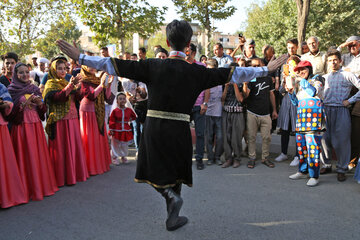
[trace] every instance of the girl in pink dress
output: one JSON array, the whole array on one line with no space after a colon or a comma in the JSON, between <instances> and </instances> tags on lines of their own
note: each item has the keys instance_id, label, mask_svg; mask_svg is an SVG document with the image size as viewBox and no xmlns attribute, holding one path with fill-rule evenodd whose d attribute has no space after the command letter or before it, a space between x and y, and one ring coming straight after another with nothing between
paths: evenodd
<instances>
[{"instance_id":1,"label":"girl in pink dress","mask_svg":"<svg viewBox=\"0 0 360 240\"><path fill-rule=\"evenodd\" d=\"M7 89L4 85L0 83L0 208L6 208L11 207L16 205L28 202L28 196L26 195L25 188L22 181L19 171L12 143L7 125L8 125L4 118L5 116L9 115L12 109L13 105L12 100L9 94Z\"/></svg>"},{"instance_id":2,"label":"girl in pink dress","mask_svg":"<svg viewBox=\"0 0 360 240\"><path fill-rule=\"evenodd\" d=\"M120 92L117 96L117 103L118 107L113 110L110 116L109 121L109 135L111 135L111 146L112 160L114 165L119 165L118 157L123 163L127 163L128 147L129 143L133 141L133 134L129 123L136 119L136 114L131 108L125 107L126 101L126 96L124 92Z\"/></svg>"},{"instance_id":3,"label":"girl in pink dress","mask_svg":"<svg viewBox=\"0 0 360 240\"><path fill-rule=\"evenodd\" d=\"M86 66L82 66L81 72L82 80L82 84L81 93L83 98L80 104L80 118L81 134L85 149L88 170L90 175L94 175L101 174L110 170L111 159L110 152L106 130L105 119L105 101L111 105L115 96L111 92L111 88L110 88L113 78L110 78L109 82L105 85L105 74L100 77L95 77L96 70L89 68Z\"/></svg>"},{"instance_id":4,"label":"girl in pink dress","mask_svg":"<svg viewBox=\"0 0 360 240\"><path fill-rule=\"evenodd\" d=\"M49 115L45 129L49 138L49 152L54 165L57 186L72 185L77 182L86 181L89 176L87 169L85 155L80 133L80 126L78 118L78 113L74 101L82 99L78 90L75 86L81 77L72 77L69 82L65 80L66 72L66 62L60 59L52 62L49 73L49 79L46 84L43 94L45 101L48 105L49 109Z\"/></svg>"},{"instance_id":5,"label":"girl in pink dress","mask_svg":"<svg viewBox=\"0 0 360 240\"><path fill-rule=\"evenodd\" d=\"M54 194L58 189L56 184L53 166L51 162L43 127L41 121L44 120L44 116L47 109L43 102L39 88L30 82L30 76L28 67L24 63L19 63L15 66L11 84L7 87L14 102L14 107L9 118L12 124L11 131L11 136L21 176L28 195L33 200L42 200L44 196L49 196Z\"/></svg>"}]
</instances>

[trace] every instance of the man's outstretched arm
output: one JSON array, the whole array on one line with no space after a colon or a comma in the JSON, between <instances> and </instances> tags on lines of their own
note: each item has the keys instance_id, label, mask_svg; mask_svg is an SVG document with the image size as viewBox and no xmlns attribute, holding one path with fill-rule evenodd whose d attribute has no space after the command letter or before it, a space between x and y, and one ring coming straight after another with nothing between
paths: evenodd
<instances>
[{"instance_id":1,"label":"man's outstretched arm","mask_svg":"<svg viewBox=\"0 0 360 240\"><path fill-rule=\"evenodd\" d=\"M78 49L67 42L63 40L57 40L57 44L62 52L74 60L79 62L79 64L94 68L98 70L104 71L111 75L117 76L116 72L112 63L111 58L107 57L108 58L104 58L96 56L88 56L80 53Z\"/></svg>"}]
</instances>

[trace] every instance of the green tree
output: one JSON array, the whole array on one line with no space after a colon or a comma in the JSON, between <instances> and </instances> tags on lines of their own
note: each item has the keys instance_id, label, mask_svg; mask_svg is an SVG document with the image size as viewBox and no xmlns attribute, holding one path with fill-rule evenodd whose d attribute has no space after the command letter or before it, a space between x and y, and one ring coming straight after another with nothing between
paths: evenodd
<instances>
[{"instance_id":1,"label":"green tree","mask_svg":"<svg viewBox=\"0 0 360 240\"><path fill-rule=\"evenodd\" d=\"M214 29L211 23L211 20L220 20L225 19L234 14L237 9L233 6L226 6L227 3L231 1L228 0L172 0L178 9L178 13L182 15L182 18L188 21L194 20L199 21L201 26L205 31L207 38L207 45L205 49L205 54L208 55L211 51L210 47L211 41L211 33Z\"/></svg>"},{"instance_id":2,"label":"green tree","mask_svg":"<svg viewBox=\"0 0 360 240\"><path fill-rule=\"evenodd\" d=\"M164 48L168 50L169 50L167 46L166 40L166 36L161 32L157 32L156 34L149 38L147 48L147 56L151 58L151 57L155 57L154 48L154 46L159 45L160 45Z\"/></svg>"},{"instance_id":3,"label":"green tree","mask_svg":"<svg viewBox=\"0 0 360 240\"><path fill-rule=\"evenodd\" d=\"M360 0L344 0L340 1L332 0L313 0L311 1L306 30L306 35L305 39L311 36L317 36L320 40L320 50L325 51L331 46L337 46L343 42L349 36L360 33L360 18L357 17L360 10ZM254 4L248 9L248 18L245 36L250 37L255 39L257 44L256 48L257 52L261 52L261 47L266 44L270 44L274 46L277 53L282 53L286 52L286 40L290 38L297 38L297 8L295 0L268 0L264 5Z\"/></svg>"},{"instance_id":4,"label":"green tree","mask_svg":"<svg viewBox=\"0 0 360 240\"><path fill-rule=\"evenodd\" d=\"M17 53L21 57L34 52L35 40L44 35L49 25L57 20L59 16L63 15L66 9L66 2L58 0L0 0L0 12L1 16L0 25L0 48L1 52L12 51Z\"/></svg>"},{"instance_id":5,"label":"green tree","mask_svg":"<svg viewBox=\"0 0 360 240\"><path fill-rule=\"evenodd\" d=\"M76 0L71 1L75 3L77 11L85 25L89 26L92 31L96 33L94 40L100 46L108 44L113 39L119 41L123 54L125 50L125 40L131 38L134 33L139 33L140 37L147 38L157 30L160 28L164 20L163 15L167 9L166 7L160 8L152 6L145 0Z\"/></svg>"},{"instance_id":6,"label":"green tree","mask_svg":"<svg viewBox=\"0 0 360 240\"><path fill-rule=\"evenodd\" d=\"M57 46L55 42L58 39L62 39L71 42L76 40L78 46L79 44L78 38L79 39L82 33L78 28L74 19L67 15L63 18L59 19L58 22L51 24L50 29L46 34L44 38L38 39L35 48L43 54L43 56L49 59L56 55L60 53L60 51Z\"/></svg>"}]
</instances>

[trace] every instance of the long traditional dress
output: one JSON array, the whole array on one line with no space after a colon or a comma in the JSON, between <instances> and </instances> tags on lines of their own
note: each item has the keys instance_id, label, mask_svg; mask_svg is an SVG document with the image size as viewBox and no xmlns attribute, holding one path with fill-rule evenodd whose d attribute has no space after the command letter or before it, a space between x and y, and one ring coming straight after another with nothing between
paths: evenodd
<instances>
[{"instance_id":1,"label":"long traditional dress","mask_svg":"<svg viewBox=\"0 0 360 240\"><path fill-rule=\"evenodd\" d=\"M26 64L18 63L15 67L12 83L8 87L10 93L14 101L14 107L10 117L12 125L11 130L11 136L21 176L29 197L33 200L42 200L46 196L53 195L58 189L56 184L53 166L51 161L41 120L44 120L44 116L47 109L45 103L38 106L32 102L32 94L37 97L42 97L39 88L30 82L24 83L19 80L16 73L16 68Z\"/></svg>"},{"instance_id":2,"label":"long traditional dress","mask_svg":"<svg viewBox=\"0 0 360 240\"><path fill-rule=\"evenodd\" d=\"M13 104L5 86L2 84L0 84L0 96L4 102L8 103L11 107L4 109L2 109L0 113L0 208L6 208L11 207L16 205L28 202L28 197L25 190L25 186L23 184L18 167L12 143L6 121L3 116L7 116L12 111Z\"/></svg>"},{"instance_id":3,"label":"long traditional dress","mask_svg":"<svg viewBox=\"0 0 360 240\"><path fill-rule=\"evenodd\" d=\"M93 74L91 74L86 66L82 66L81 72L82 78L82 86L81 93L83 98L80 104L80 121L81 135L85 150L88 170L90 175L102 174L110 170L111 159L110 155L110 151L106 129L105 120L105 101L112 104L114 97L109 87L105 89L100 85L100 79Z\"/></svg>"},{"instance_id":4,"label":"long traditional dress","mask_svg":"<svg viewBox=\"0 0 360 240\"><path fill-rule=\"evenodd\" d=\"M80 64L103 70L111 74L143 82L148 86L148 111L143 132L139 151L135 181L148 183L159 188L174 187L178 182L192 186L192 146L189 122L191 111L196 99L202 90L223 84L231 79L237 82L248 80L258 77L266 76L268 72L266 67L258 68L237 68L233 71L224 68L210 69L194 64L189 64L184 60L185 54L181 52L171 52L172 57L164 60L160 59L148 59L140 62L90 56L80 55Z\"/></svg>"},{"instance_id":5,"label":"long traditional dress","mask_svg":"<svg viewBox=\"0 0 360 240\"><path fill-rule=\"evenodd\" d=\"M46 130L49 137L49 152L54 164L57 186L72 185L77 182L86 181L89 176L87 170L85 154L80 132L80 126L78 118L78 114L74 100L81 98L78 91L74 91L74 86L63 79L58 78L56 74L56 61L54 61L50 70L49 79L46 84L43 94L45 100L49 107L49 117L47 121Z\"/></svg>"}]
</instances>

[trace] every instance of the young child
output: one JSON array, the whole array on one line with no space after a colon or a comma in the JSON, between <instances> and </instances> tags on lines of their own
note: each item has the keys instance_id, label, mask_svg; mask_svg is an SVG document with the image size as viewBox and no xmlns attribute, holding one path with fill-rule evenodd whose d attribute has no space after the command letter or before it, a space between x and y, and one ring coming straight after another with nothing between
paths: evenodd
<instances>
[{"instance_id":1,"label":"young child","mask_svg":"<svg viewBox=\"0 0 360 240\"><path fill-rule=\"evenodd\" d=\"M12 109L13 105L12 100L9 94L7 89L4 85L0 83L0 208L6 208L11 207L16 205L28 202L28 197L25 192L25 188L21 179L12 143L7 125L7 123L4 118L9 115Z\"/></svg>"},{"instance_id":2,"label":"young child","mask_svg":"<svg viewBox=\"0 0 360 240\"><path fill-rule=\"evenodd\" d=\"M241 159L240 158L242 150L242 140L244 133L245 129L244 106L243 104L244 98L242 91L243 83L234 83L230 82L225 84L225 88L224 89L221 100L223 104L222 123L223 136L224 142L225 162L222 166L222 168L226 168L232 165L235 168L239 167Z\"/></svg>"},{"instance_id":3,"label":"young child","mask_svg":"<svg viewBox=\"0 0 360 240\"><path fill-rule=\"evenodd\" d=\"M75 86L81 77L72 77L69 82L65 80L66 72L66 62L60 59L52 62L49 74L49 78L45 85L43 93L44 99L49 107L49 115L45 129L49 137L49 152L54 164L56 178L58 186L68 185L72 185L77 182L84 181L89 177L88 173L83 145L80 132L80 127L77 110L75 104L75 100L79 100L81 97L78 90Z\"/></svg>"},{"instance_id":4,"label":"young child","mask_svg":"<svg viewBox=\"0 0 360 240\"><path fill-rule=\"evenodd\" d=\"M221 84L210 89L204 90L209 92L209 99L206 113L205 114L205 137L206 145L208 160L207 164L210 165L215 164L222 165L220 158L223 152L223 145L222 122L222 103L221 101L223 89ZM208 68L217 68L218 64L217 60L212 58L206 62ZM215 147L213 146L215 141Z\"/></svg>"},{"instance_id":5,"label":"young child","mask_svg":"<svg viewBox=\"0 0 360 240\"><path fill-rule=\"evenodd\" d=\"M129 161L126 157L128 154L128 146L133 140L133 134L129 123L136 119L136 114L132 109L125 106L126 102L126 95L123 91L117 94L117 108L113 110L110 116L109 121L109 135L111 135L111 145L112 161L114 165L119 165L118 158L121 158L122 163L126 163Z\"/></svg>"},{"instance_id":6,"label":"young child","mask_svg":"<svg viewBox=\"0 0 360 240\"><path fill-rule=\"evenodd\" d=\"M31 83L29 69L24 63L19 63L15 66L12 78L12 82L8 88L10 94L14 102L14 107L10 116L12 126L11 129L11 136L15 152L19 166L20 173L29 198L33 200L42 200L44 196L48 196L52 195L58 190L55 178L54 171L48 149L43 127L41 120L44 120L45 114L47 107L43 102L39 88Z\"/></svg>"},{"instance_id":7,"label":"young child","mask_svg":"<svg viewBox=\"0 0 360 240\"><path fill-rule=\"evenodd\" d=\"M96 69L85 66L82 66L80 73L82 77L81 86L81 94L83 97L80 104L80 122L81 136L83 141L86 157L88 171L90 175L102 174L110 170L111 159L110 152L106 130L105 117L105 101L112 105L114 97L111 91L111 85L114 78L110 78L106 84L106 79L104 74L99 77L95 76Z\"/></svg>"}]
</instances>

